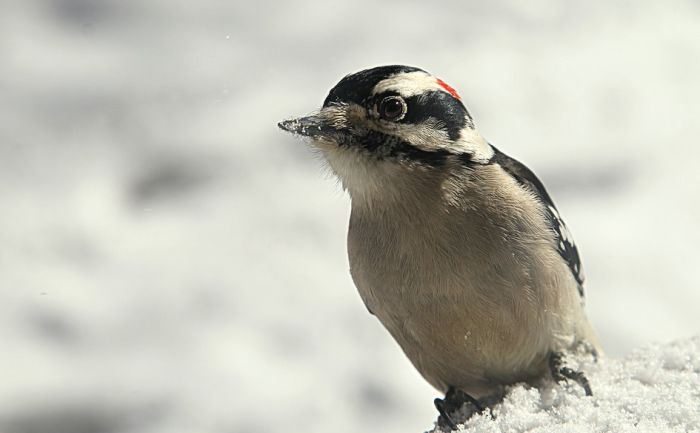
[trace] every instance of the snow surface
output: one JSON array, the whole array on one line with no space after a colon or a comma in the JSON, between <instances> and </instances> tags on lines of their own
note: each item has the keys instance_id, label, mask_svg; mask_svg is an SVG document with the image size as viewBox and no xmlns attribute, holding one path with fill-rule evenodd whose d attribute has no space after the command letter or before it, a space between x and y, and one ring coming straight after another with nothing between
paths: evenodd
<instances>
[{"instance_id":1,"label":"snow surface","mask_svg":"<svg viewBox=\"0 0 700 433\"><path fill-rule=\"evenodd\" d=\"M436 415L431 400L440 395L422 380L380 324L367 313L349 277L345 246L349 201L303 144L277 129L277 121L316 110L332 86L345 74L373 65L400 63L420 66L438 75L461 94L481 132L499 148L526 163L542 178L579 246L587 279L587 309L611 360L629 354L634 347L700 335L700 225L700 121L700 3L694 0L589 2L552 0L468 2L332 1L3 0L0 16L0 433L188 433L289 432L290 426L305 433L414 432L429 428Z\"/></svg>"},{"instance_id":2,"label":"snow surface","mask_svg":"<svg viewBox=\"0 0 700 433\"><path fill-rule=\"evenodd\" d=\"M578 385L556 386L547 386L540 389L521 386L513 386L502 403L494 407L492 411L472 417L460 428L461 432L483 433L554 432L588 433L595 432L627 432L648 433L671 432L700 432L700 336L662 345L652 345L635 351L623 359L604 358L595 363L591 359L581 363L580 368L586 372L594 391L594 397L586 397ZM436 428L433 433L442 431Z\"/></svg>"}]
</instances>

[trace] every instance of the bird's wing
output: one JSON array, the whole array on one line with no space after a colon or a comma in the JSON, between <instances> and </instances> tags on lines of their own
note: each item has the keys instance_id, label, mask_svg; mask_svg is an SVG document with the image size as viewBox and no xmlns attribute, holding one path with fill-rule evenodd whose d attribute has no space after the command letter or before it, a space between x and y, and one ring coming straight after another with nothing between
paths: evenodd
<instances>
[{"instance_id":1,"label":"bird's wing","mask_svg":"<svg viewBox=\"0 0 700 433\"><path fill-rule=\"evenodd\" d=\"M550 225L555 235L556 246L559 253L570 269L577 282L580 295L584 297L583 284L585 280L578 250L573 238L541 181L535 175L532 171L523 164L516 160L501 152L496 147L492 146L495 152L492 162L497 163L520 184L531 191L541 200L544 205Z\"/></svg>"}]
</instances>

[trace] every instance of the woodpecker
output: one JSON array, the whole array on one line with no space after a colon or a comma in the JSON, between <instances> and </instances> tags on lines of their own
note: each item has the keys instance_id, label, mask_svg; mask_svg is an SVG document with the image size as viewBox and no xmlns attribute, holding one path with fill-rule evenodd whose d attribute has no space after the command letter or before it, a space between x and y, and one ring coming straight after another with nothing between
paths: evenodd
<instances>
[{"instance_id":1,"label":"woodpecker","mask_svg":"<svg viewBox=\"0 0 700 433\"><path fill-rule=\"evenodd\" d=\"M525 165L501 152L481 136L457 91L440 79L417 67L394 65L371 68L344 77L329 93L320 110L308 116L279 122L280 129L309 138L312 146L319 150L352 199L347 244L351 276L368 310L379 319L423 377L446 397L435 399L440 425L455 428L452 414L467 402L478 412L503 396L506 386L517 382L534 383L549 374L556 382L569 379L581 385L587 395L593 394L585 374L568 366L565 355L581 345L598 354L601 348L584 311L583 272L576 244L542 182Z\"/></svg>"}]
</instances>

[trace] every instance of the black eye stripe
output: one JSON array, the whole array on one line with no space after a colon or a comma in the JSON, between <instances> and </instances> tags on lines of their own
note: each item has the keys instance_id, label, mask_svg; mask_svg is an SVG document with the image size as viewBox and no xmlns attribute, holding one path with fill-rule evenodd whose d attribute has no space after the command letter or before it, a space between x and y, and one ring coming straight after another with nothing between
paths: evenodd
<instances>
[{"instance_id":1,"label":"black eye stripe","mask_svg":"<svg viewBox=\"0 0 700 433\"><path fill-rule=\"evenodd\" d=\"M424 122L431 118L434 119L443 126L451 140L457 140L462 129L467 125L472 126L470 122L471 118L468 112L462 103L446 92L438 91L430 91L411 97L405 98L408 109L404 117L400 122L416 124Z\"/></svg>"}]
</instances>

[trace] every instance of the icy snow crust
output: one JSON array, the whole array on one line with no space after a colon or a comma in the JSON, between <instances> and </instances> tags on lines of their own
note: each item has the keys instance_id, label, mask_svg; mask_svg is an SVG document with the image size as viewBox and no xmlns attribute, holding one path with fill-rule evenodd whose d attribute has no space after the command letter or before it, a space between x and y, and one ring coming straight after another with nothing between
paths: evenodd
<instances>
[{"instance_id":1,"label":"icy snow crust","mask_svg":"<svg viewBox=\"0 0 700 433\"><path fill-rule=\"evenodd\" d=\"M656 345L637 350L624 359L605 358L596 363L584 362L580 365L587 373L594 390L594 397L585 397L581 388L575 385L561 387L555 386L544 387L540 390L519 385L512 388L502 403L493 408L492 413L471 417L461 431L478 433L519 432L571 432L575 433L608 432L646 432L651 433L700 431L700 336L664 345Z\"/></svg>"}]
</instances>

